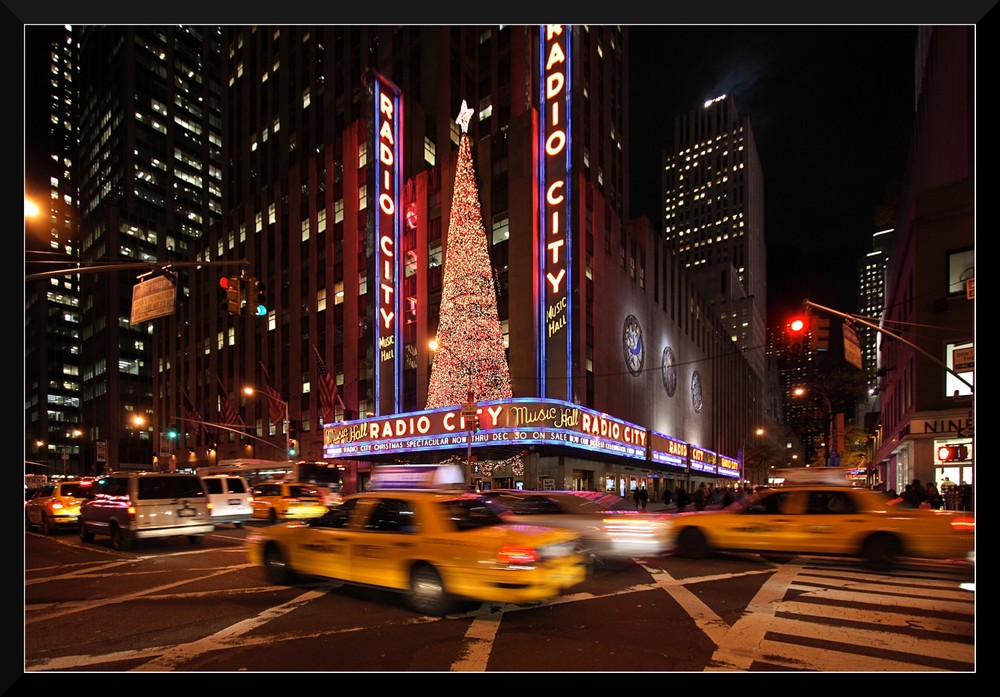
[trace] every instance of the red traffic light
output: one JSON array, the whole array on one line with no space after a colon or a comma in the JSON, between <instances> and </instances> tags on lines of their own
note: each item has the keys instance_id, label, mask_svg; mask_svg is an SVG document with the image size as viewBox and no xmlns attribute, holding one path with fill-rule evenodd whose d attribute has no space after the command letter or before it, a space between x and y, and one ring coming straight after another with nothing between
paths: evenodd
<instances>
[{"instance_id":1,"label":"red traffic light","mask_svg":"<svg viewBox=\"0 0 1000 697\"><path fill-rule=\"evenodd\" d=\"M807 323L805 318L801 317L796 317L789 321L787 325L788 330L793 334L803 334L807 327Z\"/></svg>"},{"instance_id":2,"label":"red traffic light","mask_svg":"<svg viewBox=\"0 0 1000 697\"><path fill-rule=\"evenodd\" d=\"M966 445L943 445L938 447L937 452L939 461L956 461L968 459L968 450Z\"/></svg>"},{"instance_id":3,"label":"red traffic light","mask_svg":"<svg viewBox=\"0 0 1000 697\"><path fill-rule=\"evenodd\" d=\"M219 283L220 287L224 289L228 290L229 286L229 278L225 276L224 276L220 278Z\"/></svg>"}]
</instances>

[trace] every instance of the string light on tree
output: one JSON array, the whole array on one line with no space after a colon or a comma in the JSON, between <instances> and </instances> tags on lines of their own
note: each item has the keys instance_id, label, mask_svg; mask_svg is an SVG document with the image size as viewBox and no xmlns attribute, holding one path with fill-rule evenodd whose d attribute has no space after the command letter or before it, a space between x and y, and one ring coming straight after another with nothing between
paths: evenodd
<instances>
[{"instance_id":1,"label":"string light on tree","mask_svg":"<svg viewBox=\"0 0 1000 697\"><path fill-rule=\"evenodd\" d=\"M450 406L466 402L470 390L477 401L511 398L512 392L501 327L498 316L495 288L472 157L471 141L467 133L468 125L474 112L464 100L457 122L462 128L460 140L444 267L440 317L436 340L439 347L433 362L428 390L427 409Z\"/></svg>"}]
</instances>

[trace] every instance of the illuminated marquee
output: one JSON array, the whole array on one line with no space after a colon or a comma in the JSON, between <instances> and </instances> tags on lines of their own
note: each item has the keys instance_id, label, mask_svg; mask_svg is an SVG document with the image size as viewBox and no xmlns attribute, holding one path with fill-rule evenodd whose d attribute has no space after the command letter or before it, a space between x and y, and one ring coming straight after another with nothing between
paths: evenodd
<instances>
[{"instance_id":1,"label":"illuminated marquee","mask_svg":"<svg viewBox=\"0 0 1000 697\"><path fill-rule=\"evenodd\" d=\"M683 467L687 466L689 447L687 443L658 432L650 431L651 460L658 463Z\"/></svg>"},{"instance_id":2,"label":"illuminated marquee","mask_svg":"<svg viewBox=\"0 0 1000 697\"><path fill-rule=\"evenodd\" d=\"M740 474L740 462L738 459L720 454L719 453L717 463L717 472L718 476L726 476L738 478Z\"/></svg>"},{"instance_id":3,"label":"illuminated marquee","mask_svg":"<svg viewBox=\"0 0 1000 697\"><path fill-rule=\"evenodd\" d=\"M541 394L550 395L548 384L552 385L552 396L571 400L573 392L571 362L572 357L571 332L568 325L572 316L572 295L568 288L572 278L571 194L570 65L570 29L561 25L543 25L540 30L539 160L539 270L537 307L539 342L539 359Z\"/></svg>"},{"instance_id":4,"label":"illuminated marquee","mask_svg":"<svg viewBox=\"0 0 1000 697\"><path fill-rule=\"evenodd\" d=\"M380 411L398 410L402 393L401 372L401 357L398 348L401 344L401 329L398 321L399 305L397 286L400 266L397 251L401 246L401 219L399 202L402 176L401 155L402 150L401 135L402 107L398 89L381 75L376 74L374 82L373 115L375 134L374 193L376 197L374 267L377 278L376 311L377 330L375 399ZM392 406L381 405L383 394Z\"/></svg>"},{"instance_id":5,"label":"illuminated marquee","mask_svg":"<svg viewBox=\"0 0 1000 697\"><path fill-rule=\"evenodd\" d=\"M459 406L442 408L331 425L324 428L324 457L332 458L383 452L411 452L442 447L461 446L556 444L596 452L611 453L634 460L647 460L648 432L640 426L563 401L519 399L480 402L477 411L480 430L469 435Z\"/></svg>"},{"instance_id":6,"label":"illuminated marquee","mask_svg":"<svg viewBox=\"0 0 1000 697\"><path fill-rule=\"evenodd\" d=\"M693 471L709 473L713 474L717 472L718 456L716 453L694 446L689 447L690 457L690 466Z\"/></svg>"}]
</instances>

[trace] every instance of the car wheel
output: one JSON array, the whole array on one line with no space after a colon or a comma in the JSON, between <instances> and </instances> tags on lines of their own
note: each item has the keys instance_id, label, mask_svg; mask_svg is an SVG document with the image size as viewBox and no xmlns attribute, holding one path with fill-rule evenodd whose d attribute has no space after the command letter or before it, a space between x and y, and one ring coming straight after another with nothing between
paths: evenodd
<instances>
[{"instance_id":1,"label":"car wheel","mask_svg":"<svg viewBox=\"0 0 1000 697\"><path fill-rule=\"evenodd\" d=\"M233 523L233 525L235 529L239 529L243 527L243 522L241 521L237 521Z\"/></svg>"},{"instance_id":2,"label":"car wheel","mask_svg":"<svg viewBox=\"0 0 1000 697\"><path fill-rule=\"evenodd\" d=\"M431 565L421 564L414 568L411 574L410 589L407 601L411 609L422 614L437 616L448 614L455 604L445 588L440 575Z\"/></svg>"},{"instance_id":3,"label":"car wheel","mask_svg":"<svg viewBox=\"0 0 1000 697\"><path fill-rule=\"evenodd\" d=\"M896 564L901 553L901 545L895 537L886 533L876 533L868 538L864 543L861 554L867 566L875 570L882 571L889 569Z\"/></svg>"},{"instance_id":4,"label":"car wheel","mask_svg":"<svg viewBox=\"0 0 1000 697\"><path fill-rule=\"evenodd\" d=\"M278 522L278 515L276 509L271 508L269 512L269 519L271 524L274 524Z\"/></svg>"},{"instance_id":5,"label":"car wheel","mask_svg":"<svg viewBox=\"0 0 1000 697\"><path fill-rule=\"evenodd\" d=\"M50 535L52 532L52 527L50 522L47 516L44 513L41 517L40 528L41 532L46 535Z\"/></svg>"},{"instance_id":6,"label":"car wheel","mask_svg":"<svg viewBox=\"0 0 1000 697\"><path fill-rule=\"evenodd\" d=\"M296 574L287 561L278 545L272 542L265 547L263 555L263 563L267 579L272 583L279 585L289 585L293 584L296 578Z\"/></svg>"},{"instance_id":7,"label":"car wheel","mask_svg":"<svg viewBox=\"0 0 1000 697\"><path fill-rule=\"evenodd\" d=\"M131 541L126 537L121 529L118 525L112 525L110 533L112 547L116 550L121 551L127 551L131 546Z\"/></svg>"},{"instance_id":8,"label":"car wheel","mask_svg":"<svg viewBox=\"0 0 1000 697\"><path fill-rule=\"evenodd\" d=\"M204 543L205 537L204 535L189 535L188 540L191 545L201 545Z\"/></svg>"},{"instance_id":9,"label":"car wheel","mask_svg":"<svg viewBox=\"0 0 1000 697\"><path fill-rule=\"evenodd\" d=\"M94 533L87 530L81 521L79 529L79 534L81 541L85 543L89 543L93 542L94 538Z\"/></svg>"},{"instance_id":10,"label":"car wheel","mask_svg":"<svg viewBox=\"0 0 1000 697\"><path fill-rule=\"evenodd\" d=\"M678 540L678 546L681 553L685 556L697 559L703 558L708 555L709 547L707 541L703 533L699 529L692 527L684 529L680 534Z\"/></svg>"}]
</instances>

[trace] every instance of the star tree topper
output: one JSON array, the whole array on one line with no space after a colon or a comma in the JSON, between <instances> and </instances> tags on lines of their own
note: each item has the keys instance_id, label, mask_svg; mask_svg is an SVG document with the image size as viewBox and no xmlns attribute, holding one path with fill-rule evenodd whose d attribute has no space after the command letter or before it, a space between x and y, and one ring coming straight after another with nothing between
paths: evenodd
<instances>
[{"instance_id":1,"label":"star tree topper","mask_svg":"<svg viewBox=\"0 0 1000 697\"><path fill-rule=\"evenodd\" d=\"M475 112L467 106L467 101L463 100L461 107L460 113L456 121L461 127L463 133L467 133L470 121Z\"/></svg>"}]
</instances>

